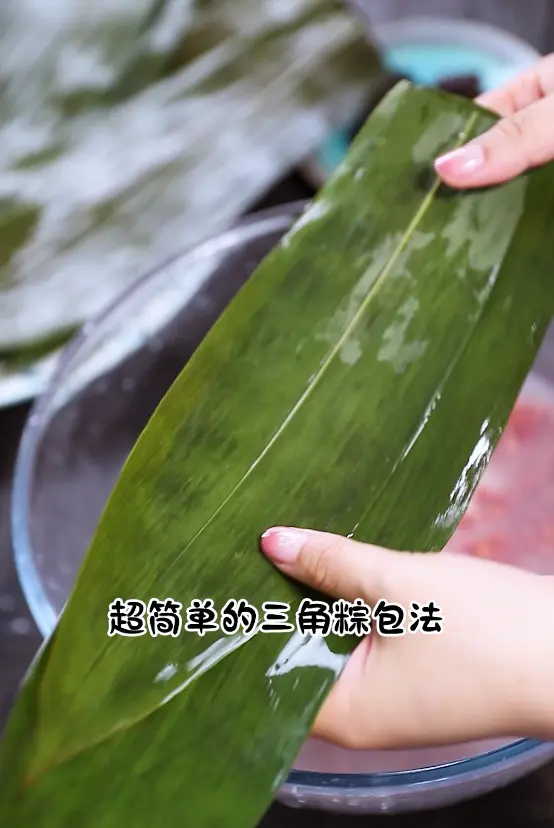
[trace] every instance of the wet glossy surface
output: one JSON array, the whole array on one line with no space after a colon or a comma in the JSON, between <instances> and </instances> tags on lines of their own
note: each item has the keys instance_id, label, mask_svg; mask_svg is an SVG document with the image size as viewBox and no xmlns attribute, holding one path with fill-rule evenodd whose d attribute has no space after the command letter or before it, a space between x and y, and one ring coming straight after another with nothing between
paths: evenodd
<instances>
[{"instance_id":1,"label":"wet glossy surface","mask_svg":"<svg viewBox=\"0 0 554 828\"><path fill-rule=\"evenodd\" d=\"M9 510L13 456L29 411L26 406L0 413L0 423L3 439L0 445L0 729L6 717L18 684L37 648L41 638L30 615L18 583L12 559ZM386 817L386 828L466 828L468 821L477 828L487 828L498 823L508 824L515 828L543 828L554 819L554 762L517 783L476 800L431 812ZM275 804L263 820L260 828L336 828L378 828L384 823L381 816L356 817L346 814L292 809ZM97 472L81 476L79 490L83 501L101 485L102 475ZM319 801L319 805L330 809L338 807L350 812L337 779L327 802ZM541 360L541 368L545 375L554 378L554 350L546 349ZM303 192L291 186L288 191L293 196ZM302 798L303 788L297 788L297 797ZM298 799L288 798L292 805ZM312 800L312 808L318 804Z\"/></svg>"},{"instance_id":2,"label":"wet glossy surface","mask_svg":"<svg viewBox=\"0 0 554 828\"><path fill-rule=\"evenodd\" d=\"M495 453L475 494L474 498L455 535L447 547L448 551L496 560L542 574L554 575L554 387L533 377L515 409Z\"/></svg>"},{"instance_id":3,"label":"wet glossy surface","mask_svg":"<svg viewBox=\"0 0 554 828\"><path fill-rule=\"evenodd\" d=\"M293 661L288 660L280 638L255 637L191 683L199 657L220 648L215 633L200 641L158 640L142 639L140 653L129 639L108 640L101 619L115 591L148 600L154 587L146 557L129 573L122 550L155 549L158 577L153 590L187 602L198 591L228 601L228 584L241 582L240 595L257 604L268 598L298 602L297 590L274 576L260 555L242 556L281 509L286 522L321 526L399 547L438 548L449 535L469 497L535 352L535 344L550 317L545 305L549 295L539 271L534 283L517 280L517 262L528 253L523 203L532 208L534 188L521 180L502 191L447 199L421 187L418 165L426 165L443 144L460 140L480 127L469 104L459 102L445 114L445 97L430 93L399 94L388 101L364 139L375 152L364 159L364 141L356 145L350 164L282 242L224 318L226 324L238 313L240 335L226 338L224 324L216 327L197 352L190 368L163 404L173 428L143 435L126 470L135 498L132 520L123 527L120 516L129 508L129 493L116 490L97 538L93 568L104 559L110 582L101 583L102 567L75 593L48 653L48 667L43 679L39 739L27 760L34 775L51 766L57 754L71 755L111 734L112 761L122 761L126 750L156 727L166 731L173 715L184 716L200 702L210 713L213 729L233 743L233 768L218 766L216 784L231 793L241 781L241 765L261 738L264 761L256 766L257 787L277 782L276 772L298 737L300 717L306 726L337 667L327 647L292 641ZM136 313L141 301L133 296L134 326L121 326L117 311L108 324L119 337L91 330L75 360L71 385L57 384L49 406L59 408L88 384L86 354L108 359L105 345L130 348L131 334L156 320ZM384 173L378 151L389 117L397 134L399 123L416 131L408 155L398 160L398 216L387 208ZM394 489L418 478L422 461L437 475L436 501L403 502L403 523L391 519ZM79 762L40 778L29 812L53 801L57 784L76 784ZM317 444L344 445L346 462L335 464L332 493L322 485L329 458L314 455L303 433L316 436ZM364 391L367 360L371 359L373 400L364 395L366 419L360 423L357 404L336 396L336 384L343 375L351 387ZM224 718L218 713L218 685L229 687L239 674L248 675L249 711L236 707L237 697L226 696ZM207 248L221 265L221 248L210 245L192 261L181 263L189 287L203 284ZM311 281L325 272L341 276L319 284L316 326L298 328L298 313L305 319ZM448 443L449 462L425 445L435 432L448 439L455 421L458 440ZM130 373L117 403L126 422L137 390ZM215 551L234 567L222 587L221 564L210 573L203 561ZM311 473L291 488L286 445L294 446L294 465ZM185 744L180 746L181 777L192 783L201 763L191 767ZM87 753L89 767L101 776L106 743ZM152 328L146 343L146 368L154 366L159 344ZM95 655L93 672L79 641L84 628ZM170 308L156 304L156 318L167 324L170 311L179 312L174 293ZM464 406L464 427L454 415L474 382L479 389ZM418 361L426 367L413 387L408 367ZM254 393L262 416L253 420L245 415ZM428 347L438 341L441 347L432 362L421 361ZM340 268L340 244L348 244L349 271ZM179 287L174 264L164 275L166 286ZM221 806L221 798L194 804L215 813ZM403 415L398 396L413 405L413 420ZM272 285L272 306L260 322L267 289ZM110 446L114 479L117 472L117 444ZM249 791L244 807L256 807L257 792ZM365 176L372 178L376 196L369 200ZM78 397L52 423L58 428ZM386 315L387 303L400 309L397 319ZM189 553L200 536L204 555ZM182 522L183 498L194 505ZM101 396L107 388L99 372L96 387ZM148 369L135 376L140 384L149 381ZM110 685L110 704L97 704ZM121 734L121 722L141 723ZM247 746L241 738L241 727L251 733ZM501 390L497 386L500 362L504 370ZM442 313L425 313L429 301ZM72 439L79 420L68 421ZM301 275L295 265L305 249ZM153 281L140 288L153 296ZM191 383L188 394L179 392L184 381ZM508 244L512 244L510 259L502 260ZM297 361L286 357L293 343ZM349 217L344 202L357 209ZM468 330L477 332L468 347ZM370 461L371 475L360 467ZM271 451L280 440L281 454Z\"/></svg>"},{"instance_id":4,"label":"wet glossy surface","mask_svg":"<svg viewBox=\"0 0 554 828\"><path fill-rule=\"evenodd\" d=\"M199 260L195 270L188 268L188 282L193 281L193 273L206 280L191 306L181 314L176 313L180 302L188 303L189 288L182 290L179 299L177 269L173 291L167 284L170 272L166 269L133 300L126 302L122 310L104 323L98 333L90 332L88 343L81 343L81 357L46 406L44 426L38 414L36 427L45 428L36 462L30 505L34 517L30 527L33 556L43 594L33 598L33 605L43 631L49 631L67 596L86 546L117 473L150 408L138 418L130 416L130 412L144 412L146 401L152 407L179 364L179 351L185 355L193 338L200 335L214 317L217 308L208 300L208 294L235 291L240 282L229 281L229 270L214 270ZM421 754L355 754L328 746L308 745L295 764L298 769L328 773L382 773L454 761L496 747L498 743L425 751ZM113 369L107 378L93 379L119 360L123 350L138 346L138 351L118 369ZM265 231L274 225L276 237L288 226L289 218L268 220ZM258 249L255 230L252 234L251 253L241 259L248 267L249 257ZM160 673L180 683L176 670L168 670L160 666ZM169 328L163 328L164 314L177 314ZM24 577L27 588L33 590L26 565ZM161 326L163 331L158 338L147 332ZM158 312L153 314L152 299L158 297ZM139 332L147 345L141 349ZM212 247L209 256L216 256L217 250ZM84 487L87 491L87 498L81 497Z\"/></svg>"},{"instance_id":5,"label":"wet glossy surface","mask_svg":"<svg viewBox=\"0 0 554 828\"><path fill-rule=\"evenodd\" d=\"M0 694L3 718L17 683L34 652L39 637L25 608L11 560L11 543L8 519L8 507L11 473L11 456L17 445L27 414L25 407L12 411L0 412L1 441L0 448ZM469 824L482 828L502 823L517 828L543 828L554 820L554 764L503 790L467 803L435 812L386 818L388 828L465 828ZM378 17L422 10L434 13L450 13L462 10L471 17L479 17L509 25L517 34L523 32L535 38L537 44L545 47L553 42L549 0L536 0L523 4L518 0L456 0L446 4L444 0L389 0L385 7L380 0L363 0ZM264 828L280 828L285 824L294 828L355 828L359 826L378 826L384 824L381 817L356 817L296 810L275 806L263 821ZM73 478L80 483L81 500L86 502L90 496L94 509L97 488L106 482L97 464L90 460L95 447L89 445L89 466L91 473L87 476L83 466L79 476L74 469ZM540 363L546 373L554 374L554 361L546 351ZM96 457L109 460L100 443L96 447ZM68 485L57 489L62 496L70 496L72 487ZM286 200L296 197L296 191L286 190ZM96 399L96 410L101 411L100 395Z\"/></svg>"},{"instance_id":6,"label":"wet glossy surface","mask_svg":"<svg viewBox=\"0 0 554 828\"><path fill-rule=\"evenodd\" d=\"M71 546L77 538L77 532L72 537L70 517L75 516L78 522L85 516L87 508L93 512L91 523L95 521L95 510L101 506L102 490L106 493L116 472L113 467L113 455L123 457L125 452L125 432L129 430L127 440L133 441L133 429L140 428L140 416L125 420L126 429L122 430L120 401L122 392L127 412L140 410L139 399L144 404L150 392L154 405L157 391L170 378L189 347L190 337L198 336L204 325L209 325L215 307L203 292L192 308L194 312L183 318L183 325L168 329L174 332L159 350L154 363L150 353L138 352L121 370L112 372L109 383L95 382L75 400L77 408L72 405L64 413L53 436L57 438L50 446L40 465L41 480L49 482L46 493L50 496L35 503L36 514L51 518L38 533L49 547L48 532L54 532L61 555L65 546L71 556ZM347 809L352 805L380 810L386 802L394 802L392 790L375 795L373 806L345 799L340 787L340 780L335 780L335 789L327 787L328 797L320 790L319 801L306 795L306 788L295 784L296 794L287 791L287 802L308 801L312 806ZM79 426L79 411L95 411L99 429ZM225 301L225 281L221 278L211 282L209 296ZM546 771L544 787L534 787L535 815L539 802L548 802ZM128 376L139 364L145 373L144 383L133 383ZM491 805L483 804L483 819L489 812L486 808L500 809L502 797L492 797ZM55 521L65 514L64 525L71 531L61 537ZM277 810L268 817L268 824L276 824L284 815ZM73 559L68 568L70 581L77 564L74 547ZM335 824L332 817L318 816L317 824ZM68 572L67 568L46 584L48 589ZM547 350L538 363L547 369L550 363ZM285 817L301 825L303 817L290 814ZM65 451L55 444L60 440L68 442ZM457 812L446 811L445 818L455 819ZM57 600L55 589L49 595L55 604ZM43 621L48 627L48 616L42 615ZM471 795L474 789L470 787L464 795ZM74 450L78 444L81 449L78 456ZM71 470L66 466L67 460L72 462ZM411 801L417 798L412 789ZM103 427L99 424L107 413ZM459 814L466 814L467 810L462 809ZM525 819L532 813L528 809ZM539 789L543 793L537 799Z\"/></svg>"}]
</instances>

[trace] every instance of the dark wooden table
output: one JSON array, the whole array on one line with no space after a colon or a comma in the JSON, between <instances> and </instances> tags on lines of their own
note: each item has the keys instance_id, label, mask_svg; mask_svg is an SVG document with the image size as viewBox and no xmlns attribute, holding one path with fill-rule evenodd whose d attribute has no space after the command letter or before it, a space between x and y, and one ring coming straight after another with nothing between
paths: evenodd
<instances>
[{"instance_id":1,"label":"dark wooden table","mask_svg":"<svg viewBox=\"0 0 554 828\"><path fill-rule=\"evenodd\" d=\"M296 811L278 805L272 806L259 828L280 828L286 824L292 828L346 828L357 825L375 826L384 820L392 828L457 828L471 824L473 828L492 828L497 822L505 828L540 828L554 824L554 764L510 787L480 799L447 809L399 817L345 817L318 812ZM35 625L31 618L19 586L13 563L9 517L10 495L13 464L23 426L28 415L28 405L0 412L0 729L6 717L20 681L41 640ZM254 209L309 197L312 193L299 178L293 176L277 186Z\"/></svg>"}]
</instances>

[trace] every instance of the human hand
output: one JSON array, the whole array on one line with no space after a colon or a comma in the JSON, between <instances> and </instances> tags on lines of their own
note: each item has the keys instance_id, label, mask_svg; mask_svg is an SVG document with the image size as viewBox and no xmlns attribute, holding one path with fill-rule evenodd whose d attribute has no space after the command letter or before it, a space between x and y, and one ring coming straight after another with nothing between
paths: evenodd
<instances>
[{"instance_id":1,"label":"human hand","mask_svg":"<svg viewBox=\"0 0 554 828\"><path fill-rule=\"evenodd\" d=\"M437 173L451 187L468 189L502 183L516 177L530 169L554 160L554 54L544 58L533 68L502 88L485 94L476 99L476 103L501 116L501 120L487 132L462 147L437 159L435 166Z\"/></svg>"},{"instance_id":2,"label":"human hand","mask_svg":"<svg viewBox=\"0 0 554 828\"><path fill-rule=\"evenodd\" d=\"M439 607L443 619L442 632L435 634L413 633L387 638L373 632L358 645L319 713L312 735L346 747L358 749L388 749L435 746L503 736L554 739L554 579L529 573L501 564L448 553L409 554L391 551L320 532L277 527L269 530L261 538L262 550L283 573L331 597L354 601L357 597L373 608L380 599L402 605L408 612L413 601L423 605L432 601Z\"/></svg>"}]
</instances>

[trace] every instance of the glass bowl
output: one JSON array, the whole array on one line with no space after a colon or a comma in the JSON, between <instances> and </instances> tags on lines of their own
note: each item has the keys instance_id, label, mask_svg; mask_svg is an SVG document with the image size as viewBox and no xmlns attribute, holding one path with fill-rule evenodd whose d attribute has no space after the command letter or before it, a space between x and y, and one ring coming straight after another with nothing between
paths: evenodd
<instances>
[{"instance_id":1,"label":"glass bowl","mask_svg":"<svg viewBox=\"0 0 554 828\"><path fill-rule=\"evenodd\" d=\"M208 330L263 257L276 244L305 205L292 204L247 218L239 226L173 258L138 282L102 315L87 324L64 352L50 386L32 409L22 438L16 464L12 509L12 526L17 569L28 604L43 636L50 634L70 592L100 514L127 455L160 400ZM528 740L460 746L415 752L355 753L308 740L285 784L278 793L278 799L288 805L338 811L389 812L437 807L472 797L511 782L554 758L554 746ZM547 344L535 371L541 374L554 373L554 348Z\"/></svg>"}]
</instances>

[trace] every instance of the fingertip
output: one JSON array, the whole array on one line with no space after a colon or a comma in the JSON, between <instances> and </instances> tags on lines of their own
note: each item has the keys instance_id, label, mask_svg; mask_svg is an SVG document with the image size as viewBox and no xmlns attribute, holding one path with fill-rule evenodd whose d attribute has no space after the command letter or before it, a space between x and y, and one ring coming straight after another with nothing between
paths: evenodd
<instances>
[{"instance_id":1,"label":"fingertip","mask_svg":"<svg viewBox=\"0 0 554 828\"><path fill-rule=\"evenodd\" d=\"M261 550L268 558L273 559L278 548L280 533L284 531L286 527L282 527L274 526L276 527L271 527L264 531L260 537L260 546Z\"/></svg>"},{"instance_id":2,"label":"fingertip","mask_svg":"<svg viewBox=\"0 0 554 828\"><path fill-rule=\"evenodd\" d=\"M473 143L457 149L438 157L434 163L435 170L441 179L451 186L467 186L477 175L481 173L485 163L485 150L479 143Z\"/></svg>"},{"instance_id":3,"label":"fingertip","mask_svg":"<svg viewBox=\"0 0 554 828\"><path fill-rule=\"evenodd\" d=\"M289 527L276 526L268 529L261 535L260 544L263 553L277 565L289 565L294 564L297 559L302 546L305 541L305 530Z\"/></svg>"}]
</instances>

